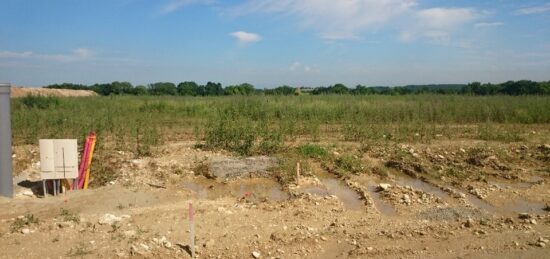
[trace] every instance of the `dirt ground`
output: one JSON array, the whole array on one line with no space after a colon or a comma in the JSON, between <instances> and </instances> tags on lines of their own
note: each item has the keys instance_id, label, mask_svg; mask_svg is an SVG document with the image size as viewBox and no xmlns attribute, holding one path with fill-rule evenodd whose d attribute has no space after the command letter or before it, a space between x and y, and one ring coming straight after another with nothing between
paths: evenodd
<instances>
[{"instance_id":1,"label":"dirt ground","mask_svg":"<svg viewBox=\"0 0 550 259\"><path fill-rule=\"evenodd\" d=\"M298 181L282 185L265 171L228 180L205 176L200 172L209 161L231 161L231 171L249 170L228 153L201 150L191 141L167 143L159 149L154 157L138 158L121 150L112 157L120 165L116 172L121 175L106 186L43 198L38 185L39 158L36 146L17 146L14 150L16 193L15 199L0 199L0 258L60 258L71 257L94 258L190 258L189 203L195 208L196 258L550 258L550 189L547 184L550 177L550 146L539 143L524 144L518 143L477 142L469 140L442 140L427 144L363 145L342 142L336 145L326 145L333 156L352 153L366 165L365 173L352 174L343 178L337 177L321 160L312 161L310 168L302 171ZM262 161L267 159L250 158L246 161Z\"/></svg>"},{"instance_id":2,"label":"dirt ground","mask_svg":"<svg viewBox=\"0 0 550 259\"><path fill-rule=\"evenodd\" d=\"M60 89L34 88L32 87L21 87L11 86L11 98L22 97L29 95L53 96L67 97L74 96L97 96L97 93L87 90L82 90Z\"/></svg>"}]
</instances>

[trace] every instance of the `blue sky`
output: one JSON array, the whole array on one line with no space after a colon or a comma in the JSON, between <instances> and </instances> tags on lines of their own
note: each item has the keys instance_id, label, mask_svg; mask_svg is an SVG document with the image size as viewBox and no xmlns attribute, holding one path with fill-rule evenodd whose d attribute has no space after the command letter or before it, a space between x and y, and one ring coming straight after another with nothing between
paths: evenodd
<instances>
[{"instance_id":1,"label":"blue sky","mask_svg":"<svg viewBox=\"0 0 550 259\"><path fill-rule=\"evenodd\" d=\"M160 81L178 82L191 80L200 83L215 81L226 85L248 82L258 87L273 87L285 84L295 86L317 86L338 83L371 85L395 85L435 83L498 82L523 79L550 80L550 1L524 0L461 0L457 1L437 0L211 0L0 0L0 81L27 86L37 86L66 82L89 84L99 82L128 81L136 85Z\"/></svg>"}]
</instances>

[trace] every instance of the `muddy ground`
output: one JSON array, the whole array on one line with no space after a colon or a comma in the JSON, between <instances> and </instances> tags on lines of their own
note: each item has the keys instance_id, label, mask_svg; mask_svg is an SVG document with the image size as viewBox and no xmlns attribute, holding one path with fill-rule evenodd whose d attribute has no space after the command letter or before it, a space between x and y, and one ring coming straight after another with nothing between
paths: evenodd
<instances>
[{"instance_id":1,"label":"muddy ground","mask_svg":"<svg viewBox=\"0 0 550 259\"><path fill-rule=\"evenodd\" d=\"M200 150L193 141L168 143L157 149L154 157L136 158L133 154L122 151L113 152L109 159L116 165L117 178L102 187L42 198L41 188L37 184L39 167L37 146L19 146L14 149L16 193L15 199L0 199L0 258L58 258L71 257L94 258L190 258L190 240L188 210L190 203L195 208L196 254L200 258L550 258L550 216L547 205L550 201L550 146L543 143L508 143L463 140L442 140L426 144L362 144L341 142L337 144L319 143L335 158L349 153L365 165L359 172L343 175L336 173L325 159L310 159L309 166L302 168L298 181L282 182L270 174L277 165L276 158L265 157L237 158L228 153Z\"/></svg>"}]
</instances>

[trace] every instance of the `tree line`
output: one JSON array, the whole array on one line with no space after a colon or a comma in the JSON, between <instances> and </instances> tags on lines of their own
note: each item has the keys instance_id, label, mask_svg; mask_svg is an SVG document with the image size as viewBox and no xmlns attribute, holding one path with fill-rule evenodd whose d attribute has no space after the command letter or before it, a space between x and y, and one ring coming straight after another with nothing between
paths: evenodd
<instances>
[{"instance_id":1,"label":"tree line","mask_svg":"<svg viewBox=\"0 0 550 259\"><path fill-rule=\"evenodd\" d=\"M321 95L396 95L419 94L451 94L474 95L550 95L550 81L537 82L528 80L510 81L498 84L474 82L467 84L441 84L396 86L398 87L378 86L369 87L362 85L358 85L354 88L350 88L343 84L337 84L326 87L293 87L285 85L270 89L257 89L252 85L248 83L223 87L221 83L207 82L204 86L192 81L181 82L177 85L169 82L160 82L135 86L128 82L121 82L117 81L110 83L87 85L66 83L49 85L44 88L87 90L91 90L103 96L116 95L162 95L185 96L213 96L236 95L298 95L302 94Z\"/></svg>"}]
</instances>

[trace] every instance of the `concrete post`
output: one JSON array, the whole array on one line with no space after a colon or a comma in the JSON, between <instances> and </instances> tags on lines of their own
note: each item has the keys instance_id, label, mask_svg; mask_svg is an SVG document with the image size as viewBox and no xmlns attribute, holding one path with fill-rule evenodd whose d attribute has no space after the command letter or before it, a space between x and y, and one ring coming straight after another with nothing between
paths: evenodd
<instances>
[{"instance_id":1,"label":"concrete post","mask_svg":"<svg viewBox=\"0 0 550 259\"><path fill-rule=\"evenodd\" d=\"M0 196L13 198L13 186L12 163L12 144L11 121L11 111L10 96L11 88L10 84L4 84L0 83Z\"/></svg>"}]
</instances>

